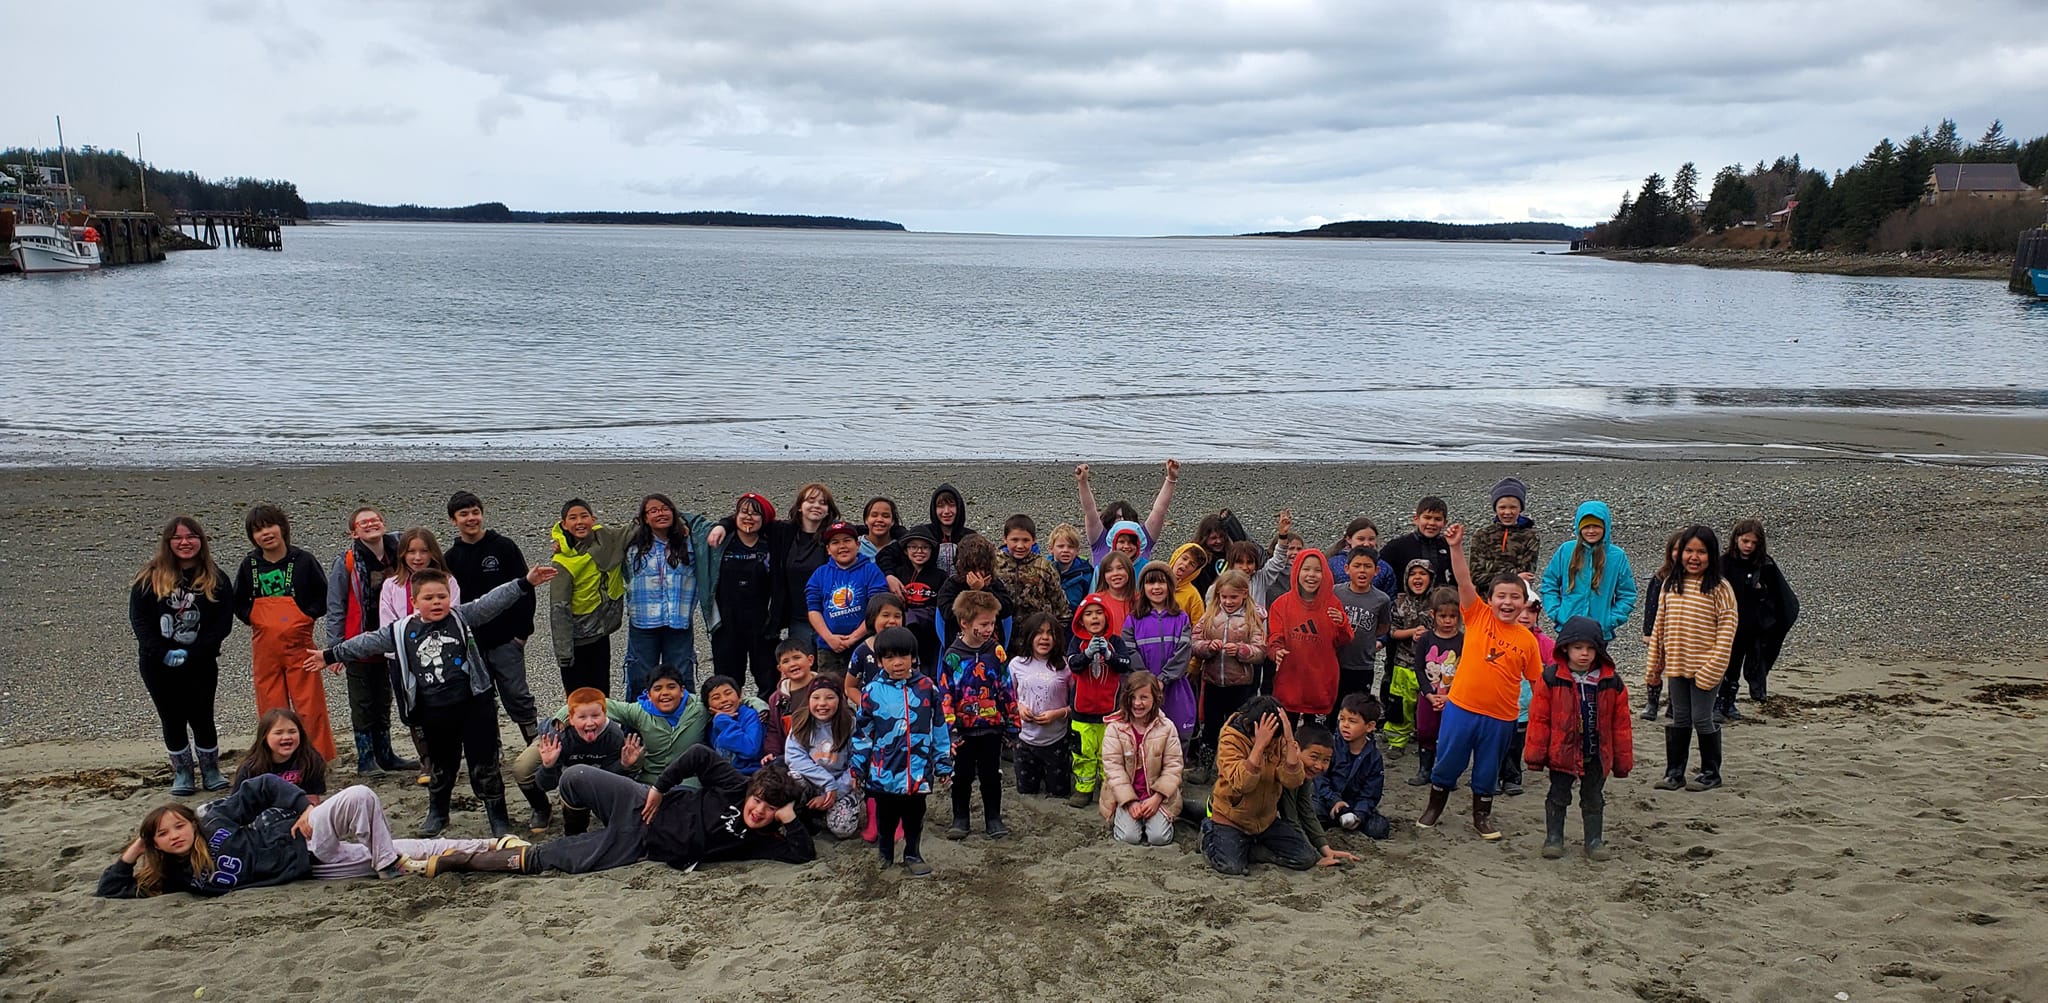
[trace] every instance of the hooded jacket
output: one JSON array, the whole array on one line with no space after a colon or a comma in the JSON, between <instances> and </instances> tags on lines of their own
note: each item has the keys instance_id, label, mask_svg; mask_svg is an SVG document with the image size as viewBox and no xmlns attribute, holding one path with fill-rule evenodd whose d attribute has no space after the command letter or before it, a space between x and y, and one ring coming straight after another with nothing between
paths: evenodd
<instances>
[{"instance_id":1,"label":"hooded jacket","mask_svg":"<svg viewBox=\"0 0 2048 1003\"><path fill-rule=\"evenodd\" d=\"M1091 651L1091 644L1098 636L1087 633L1082 625L1082 614L1092 606L1102 608L1107 617L1111 611L1099 595L1090 595L1077 607L1071 626L1073 637L1069 646L1066 662L1073 675L1073 720L1086 724L1100 724L1115 708L1116 695L1123 675L1133 669L1133 651L1121 636L1112 631L1099 636L1107 648L1099 654Z\"/></svg>"},{"instance_id":2,"label":"hooded jacket","mask_svg":"<svg viewBox=\"0 0 2048 1003\"><path fill-rule=\"evenodd\" d=\"M1298 761L1291 767L1287 766L1278 736L1269 744L1259 767L1254 770L1249 762L1254 737L1227 724L1220 733L1216 757L1216 776L1209 805L1209 815L1215 821L1247 834L1262 834L1278 820L1281 796L1287 789L1301 787L1306 781L1306 771Z\"/></svg>"},{"instance_id":3,"label":"hooded jacket","mask_svg":"<svg viewBox=\"0 0 2048 1003\"><path fill-rule=\"evenodd\" d=\"M1114 524L1105 536L1106 550L1095 562L1096 576L1091 589L1101 590L1100 574L1101 566L1106 562L1108 553L1114 550L1114 544L1118 537L1125 534L1134 534L1138 543L1139 555L1132 559L1134 581L1137 574L1141 572L1148 563L1151 544L1149 535L1140 523L1124 520Z\"/></svg>"},{"instance_id":4,"label":"hooded jacket","mask_svg":"<svg viewBox=\"0 0 2048 1003\"><path fill-rule=\"evenodd\" d=\"M928 507L928 522L915 528L925 530L936 543L934 561L949 575L953 569L953 557L958 543L968 535L978 535L967 525L968 511L964 499L959 490L949 483L941 483L933 492ZM937 513L937 506L940 499L949 495L957 505L955 520L949 527L941 523Z\"/></svg>"},{"instance_id":5,"label":"hooded jacket","mask_svg":"<svg viewBox=\"0 0 2048 1003\"><path fill-rule=\"evenodd\" d=\"M993 637L979 647L970 647L962 637L955 635L943 654L939 681L947 699L950 733L957 737L984 734L1016 734L1018 729L1016 690L1002 650Z\"/></svg>"},{"instance_id":6,"label":"hooded jacket","mask_svg":"<svg viewBox=\"0 0 2048 1003\"><path fill-rule=\"evenodd\" d=\"M573 663L576 644L588 643L616 632L623 623L625 585L622 570L626 535L622 530L596 525L584 539L573 542L558 522L550 531L556 550L551 561L564 571L550 582L550 621L554 652L559 665Z\"/></svg>"},{"instance_id":7,"label":"hooded jacket","mask_svg":"<svg viewBox=\"0 0 2048 1003\"><path fill-rule=\"evenodd\" d=\"M1454 586L1450 562L1450 549L1441 532L1434 536L1425 536L1418 530L1412 530L1387 543L1380 554L1383 563L1400 573L1415 559L1427 559L1430 563L1433 576L1432 586Z\"/></svg>"},{"instance_id":8,"label":"hooded jacket","mask_svg":"<svg viewBox=\"0 0 2048 1003\"><path fill-rule=\"evenodd\" d=\"M1175 549L1172 560L1168 566L1170 572L1184 554L1192 554L1197 558L1196 573L1187 580L1174 578L1174 597L1181 611L1188 615L1190 623L1200 621L1205 616L1205 605L1200 585L1201 573L1208 564L1209 552L1200 543L1187 543Z\"/></svg>"},{"instance_id":9,"label":"hooded jacket","mask_svg":"<svg viewBox=\"0 0 2048 1003\"><path fill-rule=\"evenodd\" d=\"M1469 566L1475 585L1482 588L1495 576L1504 573L1533 574L1537 572L1540 555L1540 538L1533 522L1526 516L1518 516L1513 526L1504 526L1495 520L1476 533L1467 533L1467 550Z\"/></svg>"},{"instance_id":10,"label":"hooded jacket","mask_svg":"<svg viewBox=\"0 0 2048 1003\"><path fill-rule=\"evenodd\" d=\"M1353 631L1341 603L1333 595L1327 574L1317 594L1306 600L1300 594L1301 570L1306 559L1325 560L1321 552L1304 546L1295 555L1288 590L1274 599L1267 623L1267 651L1278 658L1277 648L1286 651L1275 670L1273 696L1289 713L1327 715L1336 704L1340 675L1337 651L1353 639Z\"/></svg>"},{"instance_id":11,"label":"hooded jacket","mask_svg":"<svg viewBox=\"0 0 2048 1003\"><path fill-rule=\"evenodd\" d=\"M802 821L756 829L745 827L743 810L748 780L707 747L692 747L663 770L652 786L663 793L654 817L642 831L642 845L649 859L683 869L714 860L769 859L802 864L815 858L815 846ZM681 786L686 779L697 781L697 789Z\"/></svg>"},{"instance_id":12,"label":"hooded jacket","mask_svg":"<svg viewBox=\"0 0 2048 1003\"><path fill-rule=\"evenodd\" d=\"M1637 589L1628 559L1616 541L1616 527L1609 508L1603 501L1589 500L1578 507L1571 523L1571 537L1557 549L1545 567L1541 577L1540 592L1554 624L1561 624L1576 616L1587 616L1601 626L1605 640L1611 641L1633 613L1637 600ZM1592 555L1588 554L1576 576L1570 574L1572 556L1583 546L1577 529L1587 517L1596 518L1606 527L1601 546L1604 550L1604 565L1596 582Z\"/></svg>"},{"instance_id":13,"label":"hooded jacket","mask_svg":"<svg viewBox=\"0 0 2048 1003\"><path fill-rule=\"evenodd\" d=\"M420 678L413 662L413 644L406 642L422 618L415 612L372 632L360 634L326 650L328 663L366 662L388 654L395 657L394 693L401 713L409 719L419 696ZM448 614L454 621L465 649L455 659L465 675L472 697L488 694L494 691L494 679L478 646L472 624L487 622L512 608L533 590L524 578L500 586L472 602L452 608Z\"/></svg>"},{"instance_id":14,"label":"hooded jacket","mask_svg":"<svg viewBox=\"0 0 2048 1003\"><path fill-rule=\"evenodd\" d=\"M930 677L917 672L900 681L881 673L863 687L853 735L849 767L863 789L871 793L928 794L937 780L952 775L951 736L944 716L942 691Z\"/></svg>"},{"instance_id":15,"label":"hooded jacket","mask_svg":"<svg viewBox=\"0 0 2048 1003\"><path fill-rule=\"evenodd\" d=\"M1394 584L1401 590L1394 593L1390 612L1392 624L1391 630L1409 630L1422 626L1426 632L1432 626L1427 602L1428 590L1419 596L1406 588L1407 572L1419 566L1428 571L1430 565L1427 559L1420 558L1409 561ZM1387 646L1390 666L1413 669L1417 667L1414 638L1391 641Z\"/></svg>"},{"instance_id":16,"label":"hooded jacket","mask_svg":"<svg viewBox=\"0 0 2048 1003\"><path fill-rule=\"evenodd\" d=\"M1602 768L1615 778L1625 778L1633 768L1633 738L1630 700L1597 623L1586 617L1575 617L1561 626L1557 640L1557 664L1547 666L1532 692L1524 754L1528 767L1583 777L1585 737L1581 688L1570 672L1565 648L1572 643L1589 643L1595 647L1594 686L1599 757Z\"/></svg>"},{"instance_id":17,"label":"hooded jacket","mask_svg":"<svg viewBox=\"0 0 2048 1003\"><path fill-rule=\"evenodd\" d=\"M383 540L385 553L380 561L361 540L352 539L333 562L328 573L325 629L330 645L379 627L379 606L383 582L397 567L399 533L385 533Z\"/></svg>"},{"instance_id":18,"label":"hooded jacket","mask_svg":"<svg viewBox=\"0 0 2048 1003\"><path fill-rule=\"evenodd\" d=\"M137 640L141 663L154 667L163 665L163 656L172 649L184 649L203 659L215 659L234 622L232 585L227 575L216 565L213 570L216 585L211 595L193 591L194 571L181 571L178 586L169 597L157 597L147 580L137 582L130 588L130 625Z\"/></svg>"},{"instance_id":19,"label":"hooded jacket","mask_svg":"<svg viewBox=\"0 0 2048 1003\"><path fill-rule=\"evenodd\" d=\"M1020 620L1035 613L1045 613L1057 621L1065 619L1071 608L1060 573L1049 559L1034 553L1021 560L1011 555L1007 547L997 549L994 564L995 578L1005 585L1015 603L1017 616Z\"/></svg>"},{"instance_id":20,"label":"hooded jacket","mask_svg":"<svg viewBox=\"0 0 2048 1003\"><path fill-rule=\"evenodd\" d=\"M826 628L836 634L848 634L864 625L867 598L889 589L886 577L871 559L856 554L852 565L843 567L834 561L828 561L813 572L805 590L805 608L808 613L816 613L824 620Z\"/></svg>"},{"instance_id":21,"label":"hooded jacket","mask_svg":"<svg viewBox=\"0 0 2048 1003\"><path fill-rule=\"evenodd\" d=\"M1136 654L1134 665L1144 668L1167 683L1186 677L1191 659L1192 637L1190 622L1185 613L1154 610L1146 613L1135 613L1126 619L1121 638Z\"/></svg>"},{"instance_id":22,"label":"hooded jacket","mask_svg":"<svg viewBox=\"0 0 2048 1003\"><path fill-rule=\"evenodd\" d=\"M216 869L204 878L193 874L183 859L168 862L159 891L164 894L183 892L211 898L242 888L276 886L311 876L314 861L305 840L291 831L300 815L312 805L303 791L274 774L260 774L245 781L228 796L196 807L199 823L194 838L205 840ZM109 898L141 898L132 864L117 859L102 875L94 895Z\"/></svg>"},{"instance_id":23,"label":"hooded jacket","mask_svg":"<svg viewBox=\"0 0 2048 1003\"><path fill-rule=\"evenodd\" d=\"M1160 810L1170 819L1178 816L1182 805L1183 751L1175 724L1156 707L1150 723L1142 729L1130 724L1120 715L1107 721L1101 748L1102 781L1099 787L1098 808L1105 821L1112 820L1118 807L1138 799L1135 787L1136 771L1143 769L1149 794L1158 794L1162 798Z\"/></svg>"},{"instance_id":24,"label":"hooded jacket","mask_svg":"<svg viewBox=\"0 0 2048 1003\"><path fill-rule=\"evenodd\" d=\"M1194 626L1193 635L1195 641L1249 646L1250 650L1242 655L1221 651L1195 657L1191 663L1209 685L1233 687L1248 685L1255 681L1257 666L1264 661L1266 654L1263 623L1255 630L1251 619L1252 607L1249 603L1234 614L1226 611L1219 605Z\"/></svg>"}]
</instances>

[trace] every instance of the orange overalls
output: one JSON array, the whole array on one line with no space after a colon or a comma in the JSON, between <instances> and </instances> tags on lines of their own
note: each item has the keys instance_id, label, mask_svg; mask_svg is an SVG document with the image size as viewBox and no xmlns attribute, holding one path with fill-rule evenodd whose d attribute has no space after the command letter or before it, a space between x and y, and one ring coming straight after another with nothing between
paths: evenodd
<instances>
[{"instance_id":1,"label":"orange overalls","mask_svg":"<svg viewBox=\"0 0 2048 1003\"><path fill-rule=\"evenodd\" d=\"M258 715L275 708L289 708L298 714L307 733L304 738L324 759L333 760L337 754L331 732L323 680L320 670L307 671L303 666L308 655L314 653L314 620L297 605L291 586L292 562L285 565L286 578L278 594L254 598L249 619L252 630L252 672Z\"/></svg>"}]
</instances>

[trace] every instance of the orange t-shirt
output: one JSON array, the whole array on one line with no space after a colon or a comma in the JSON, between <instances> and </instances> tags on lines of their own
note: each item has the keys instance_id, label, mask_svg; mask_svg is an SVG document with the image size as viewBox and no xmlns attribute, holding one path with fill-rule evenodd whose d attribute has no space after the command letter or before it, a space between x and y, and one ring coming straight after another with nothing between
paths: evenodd
<instances>
[{"instance_id":1,"label":"orange t-shirt","mask_svg":"<svg viewBox=\"0 0 2048 1003\"><path fill-rule=\"evenodd\" d=\"M1476 599L1461 608L1464 621L1465 639L1449 695L1450 702L1469 712L1513 723L1518 717L1521 680L1540 680L1542 668L1539 646L1533 634L1521 624L1502 621L1484 600Z\"/></svg>"}]
</instances>

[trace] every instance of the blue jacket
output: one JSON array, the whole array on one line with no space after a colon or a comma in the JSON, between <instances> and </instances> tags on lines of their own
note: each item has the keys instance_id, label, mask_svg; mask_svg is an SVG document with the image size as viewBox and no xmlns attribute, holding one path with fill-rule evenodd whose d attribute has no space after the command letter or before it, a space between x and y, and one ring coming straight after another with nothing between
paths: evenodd
<instances>
[{"instance_id":1,"label":"blue jacket","mask_svg":"<svg viewBox=\"0 0 2048 1003\"><path fill-rule=\"evenodd\" d=\"M870 596L888 590L887 578L871 558L857 557L852 565L844 568L829 560L812 574L806 587L807 610L821 614L829 630L837 635L850 633L864 624L866 602Z\"/></svg>"},{"instance_id":2,"label":"blue jacket","mask_svg":"<svg viewBox=\"0 0 2048 1003\"><path fill-rule=\"evenodd\" d=\"M1073 562L1064 570L1059 570L1055 561L1055 569L1059 571L1062 587L1068 601L1069 608L1077 608L1083 598L1090 593L1094 575L1094 566L1085 555L1077 553Z\"/></svg>"},{"instance_id":3,"label":"blue jacket","mask_svg":"<svg viewBox=\"0 0 2048 1003\"><path fill-rule=\"evenodd\" d=\"M751 775L760 769L763 753L764 727L760 711L749 703L742 703L733 715L711 714L711 747L742 775Z\"/></svg>"},{"instance_id":4,"label":"blue jacket","mask_svg":"<svg viewBox=\"0 0 2048 1003\"><path fill-rule=\"evenodd\" d=\"M1586 616L1601 625L1606 640L1612 641L1618 629L1629 621L1637 602L1637 588L1627 556L1615 542L1616 527L1607 504L1595 500L1582 503L1572 520L1570 537L1553 555L1543 570L1540 587L1545 609L1554 624L1561 625L1575 616ZM1598 519L1607 526L1603 540L1604 564L1599 581L1594 581L1594 562L1589 553L1575 579L1569 573L1572 557L1582 545L1578 535L1578 526L1588 515Z\"/></svg>"},{"instance_id":5,"label":"blue jacket","mask_svg":"<svg viewBox=\"0 0 2048 1003\"><path fill-rule=\"evenodd\" d=\"M952 776L951 739L944 717L942 695L935 681L920 673L899 681L880 674L863 688L855 725L850 770L864 789L872 793L927 794L937 779Z\"/></svg>"},{"instance_id":6,"label":"blue jacket","mask_svg":"<svg viewBox=\"0 0 2048 1003\"><path fill-rule=\"evenodd\" d=\"M1376 741L1368 740L1362 752L1353 754L1341 737L1336 742L1331 767L1314 780L1313 798L1317 817L1327 822L1335 805L1341 801L1348 805L1348 809L1366 818L1375 813L1383 796L1384 762Z\"/></svg>"}]
</instances>

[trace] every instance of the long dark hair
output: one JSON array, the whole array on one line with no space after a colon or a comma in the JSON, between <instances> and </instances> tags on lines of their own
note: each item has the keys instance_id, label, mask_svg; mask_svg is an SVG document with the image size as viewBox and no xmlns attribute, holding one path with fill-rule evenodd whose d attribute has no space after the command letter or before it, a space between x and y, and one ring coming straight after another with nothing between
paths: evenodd
<instances>
[{"instance_id":1,"label":"long dark hair","mask_svg":"<svg viewBox=\"0 0 2048 1003\"><path fill-rule=\"evenodd\" d=\"M846 748L854 727L854 714L845 695L845 677L835 673L824 673L818 675L805 693L804 702L799 718L791 729L791 735L808 750L819 722L810 712L808 706L810 696L821 689L831 692L839 699L838 709L830 722L833 749L835 753Z\"/></svg>"},{"instance_id":2,"label":"long dark hair","mask_svg":"<svg viewBox=\"0 0 2048 1003\"><path fill-rule=\"evenodd\" d=\"M252 746L242 757L232 782L235 787L254 776L289 771L298 771L300 787L325 787L326 762L313 748L313 742L302 720L292 709L274 708L261 715ZM289 761L275 764L266 738L275 725L286 720L293 724L300 732L300 742Z\"/></svg>"},{"instance_id":3,"label":"long dark hair","mask_svg":"<svg viewBox=\"0 0 2048 1003\"><path fill-rule=\"evenodd\" d=\"M185 857L185 865L196 878L203 880L211 876L215 869L205 833L200 830L200 819L193 809L184 804L174 802L161 805L145 815L138 829L143 851L134 868L137 889L141 897L153 897L163 893L163 882L173 858L156 847L155 833L165 816L174 815L181 817L194 829L193 842Z\"/></svg>"},{"instance_id":4,"label":"long dark hair","mask_svg":"<svg viewBox=\"0 0 2048 1003\"><path fill-rule=\"evenodd\" d=\"M1746 518L1737 522L1731 530L1728 543L1723 555L1725 559L1741 559L1751 561L1761 565L1769 561L1765 528L1760 520L1753 518ZM1745 534L1753 534L1757 541L1754 553L1745 558L1740 555L1736 541Z\"/></svg>"},{"instance_id":5,"label":"long dark hair","mask_svg":"<svg viewBox=\"0 0 2048 1003\"><path fill-rule=\"evenodd\" d=\"M1139 576L1136 599L1131 610L1132 616L1145 616L1157 612L1172 614L1182 613L1175 592L1175 585L1172 574L1163 563L1155 561L1147 564ZM1146 592L1145 583L1154 578L1163 580L1167 586L1168 592L1166 599L1160 604L1154 605Z\"/></svg>"},{"instance_id":6,"label":"long dark hair","mask_svg":"<svg viewBox=\"0 0 2048 1003\"><path fill-rule=\"evenodd\" d=\"M1694 525L1681 532L1675 550L1681 555L1687 544L1695 540L1701 541L1707 552L1708 560L1700 581L1701 594L1708 594L1714 591L1723 580L1723 559L1716 535L1712 529L1703 525ZM1673 575L1666 581L1665 590L1672 594L1683 594L1686 577L1680 557Z\"/></svg>"},{"instance_id":7,"label":"long dark hair","mask_svg":"<svg viewBox=\"0 0 2048 1003\"><path fill-rule=\"evenodd\" d=\"M1665 582L1679 574L1678 556L1684 531L1680 530L1671 534L1666 543L1663 562L1655 576L1658 581Z\"/></svg>"},{"instance_id":8,"label":"long dark hair","mask_svg":"<svg viewBox=\"0 0 2048 1003\"><path fill-rule=\"evenodd\" d=\"M665 494L652 493L644 496L635 520L633 534L629 541L628 550L635 554L634 563L636 568L641 566L655 539L654 532L645 519L649 503L661 503L671 511L673 519L663 538L667 548L667 563L673 568L691 563L691 540L687 526L676 506Z\"/></svg>"}]
</instances>

